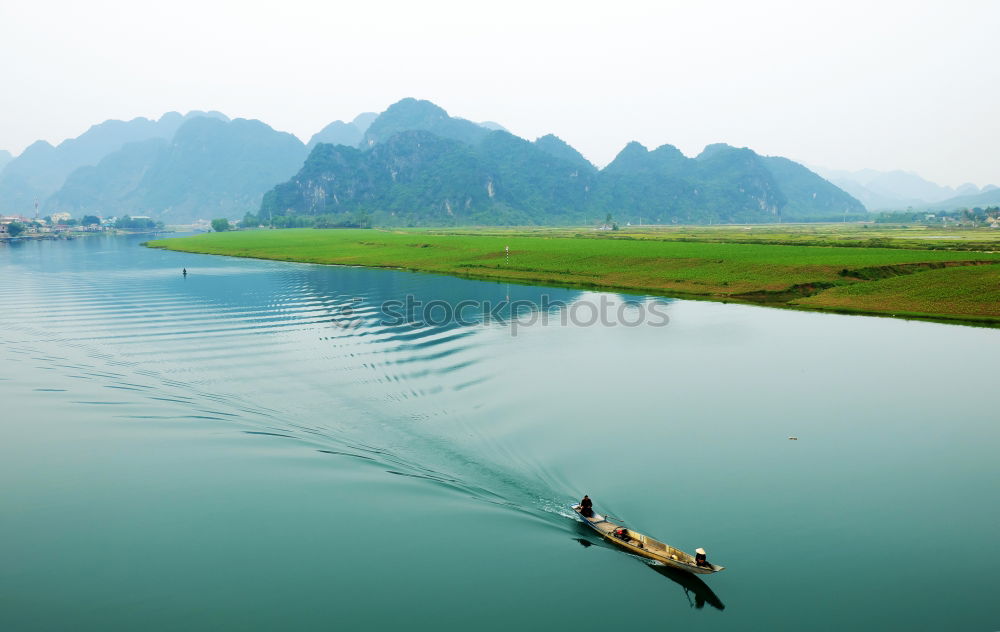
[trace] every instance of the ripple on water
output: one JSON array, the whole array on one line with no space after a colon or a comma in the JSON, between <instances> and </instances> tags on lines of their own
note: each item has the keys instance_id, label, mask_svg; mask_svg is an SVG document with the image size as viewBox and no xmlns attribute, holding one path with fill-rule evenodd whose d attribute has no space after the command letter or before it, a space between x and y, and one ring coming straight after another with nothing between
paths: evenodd
<instances>
[{"instance_id":1,"label":"ripple on water","mask_svg":"<svg viewBox=\"0 0 1000 632\"><path fill-rule=\"evenodd\" d=\"M122 394L122 401L88 395L73 401L80 406L118 408L131 404L165 409L108 415L114 419L200 421L232 424L235 431L267 439L301 441L330 456L349 456L377 464L394 475L415 477L489 502L529 507L548 514L551 479L523 462L519 475L491 463L493 442L470 420L489 414L476 392L487 387L495 375L489 356L499 334L491 328L381 323L380 302L407 293L433 300L443 283L420 276L364 270L247 262L198 269L181 282L174 269L130 265L93 272L93 262L83 262L79 273L48 274L41 264L12 282L0 321L24 339L6 352L31 357L42 370L60 372L59 380L87 381ZM463 427L464 436L476 437L477 452L443 441L435 424ZM122 253L112 249L92 255L113 260ZM72 350L63 355L49 352L55 347Z\"/></svg>"}]
</instances>

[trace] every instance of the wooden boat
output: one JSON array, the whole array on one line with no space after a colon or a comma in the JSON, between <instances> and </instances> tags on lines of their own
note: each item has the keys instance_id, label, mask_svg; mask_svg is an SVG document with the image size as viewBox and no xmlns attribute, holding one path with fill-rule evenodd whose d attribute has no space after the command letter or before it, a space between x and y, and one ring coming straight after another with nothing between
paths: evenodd
<instances>
[{"instance_id":1,"label":"wooden boat","mask_svg":"<svg viewBox=\"0 0 1000 632\"><path fill-rule=\"evenodd\" d=\"M609 520L604 516L595 512L590 517L582 515L581 506L577 504L572 507L581 520L600 534L605 539L630 553L659 563L674 568L696 574L711 574L723 570L725 567L709 563L709 566L697 566L694 556ZM615 534L620 529L621 536Z\"/></svg>"}]
</instances>

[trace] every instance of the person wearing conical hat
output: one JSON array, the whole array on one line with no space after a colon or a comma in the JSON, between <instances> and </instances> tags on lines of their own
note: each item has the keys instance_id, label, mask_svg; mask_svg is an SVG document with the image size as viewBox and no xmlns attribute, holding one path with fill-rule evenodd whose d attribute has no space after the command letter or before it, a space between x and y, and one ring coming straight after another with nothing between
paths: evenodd
<instances>
[{"instance_id":1,"label":"person wearing conical hat","mask_svg":"<svg viewBox=\"0 0 1000 632\"><path fill-rule=\"evenodd\" d=\"M697 548L696 551L695 562L697 566L706 567L712 566L707 562L706 551L702 548Z\"/></svg>"}]
</instances>

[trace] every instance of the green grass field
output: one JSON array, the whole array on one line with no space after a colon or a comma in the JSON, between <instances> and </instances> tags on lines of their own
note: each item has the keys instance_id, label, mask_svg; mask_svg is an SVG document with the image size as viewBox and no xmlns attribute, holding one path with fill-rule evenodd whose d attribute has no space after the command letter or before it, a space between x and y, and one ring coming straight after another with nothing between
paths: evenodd
<instances>
[{"instance_id":1,"label":"green grass field","mask_svg":"<svg viewBox=\"0 0 1000 632\"><path fill-rule=\"evenodd\" d=\"M957 316L1000 319L1000 265L953 267L925 271L919 273L829 289L816 295L792 301L791 304L814 308L822 308L904 315L931 316L945 313Z\"/></svg>"},{"instance_id":2,"label":"green grass field","mask_svg":"<svg viewBox=\"0 0 1000 632\"><path fill-rule=\"evenodd\" d=\"M181 251L301 262L388 267L489 279L613 289L656 294L734 300L811 309L830 309L880 313L907 313L942 319L998 318L996 296L981 288L1000 284L1000 265L965 266L968 262L1000 264L1000 253L989 251L930 250L907 247L854 247L806 244L829 243L832 232L810 234L783 227L773 243L741 243L739 239L726 240L726 231L708 228L629 234L560 229L383 231L379 230L265 230L219 233L153 241L149 246ZM920 277L961 284L949 295L935 301L928 297L905 301L920 285ZM883 232L879 239L893 240ZM942 265L963 266L934 269ZM798 239L803 245L788 245Z\"/></svg>"},{"instance_id":3,"label":"green grass field","mask_svg":"<svg viewBox=\"0 0 1000 632\"><path fill-rule=\"evenodd\" d=\"M605 233L581 228L472 228L463 233L478 235L486 234L535 236L539 235L651 240L802 245L859 246L863 247L882 246L898 248L940 250L1000 251L1000 230L985 228L978 229L917 225L911 226L846 223L842 224L792 224L692 226L626 226L613 233ZM422 229L430 233L455 234L464 232L458 229Z\"/></svg>"}]
</instances>

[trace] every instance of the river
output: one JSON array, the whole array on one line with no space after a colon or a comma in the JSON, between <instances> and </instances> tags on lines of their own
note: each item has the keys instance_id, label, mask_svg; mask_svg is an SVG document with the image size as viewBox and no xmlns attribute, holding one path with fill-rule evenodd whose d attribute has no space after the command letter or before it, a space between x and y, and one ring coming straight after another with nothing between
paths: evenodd
<instances>
[{"instance_id":1,"label":"river","mask_svg":"<svg viewBox=\"0 0 1000 632\"><path fill-rule=\"evenodd\" d=\"M405 272L211 257L142 248L139 238L107 236L63 242L37 241L0 246L3 282L0 359L0 630L356 629L525 629L992 630L1000 627L995 570L1000 561L998 330L484 282ZM686 551L701 547L726 571L700 579L659 570L598 542L566 509L584 494L629 525ZM610 305L611 320L589 318L601 304ZM418 307L393 320L407 302ZM463 319L442 317L457 307Z\"/></svg>"}]
</instances>

